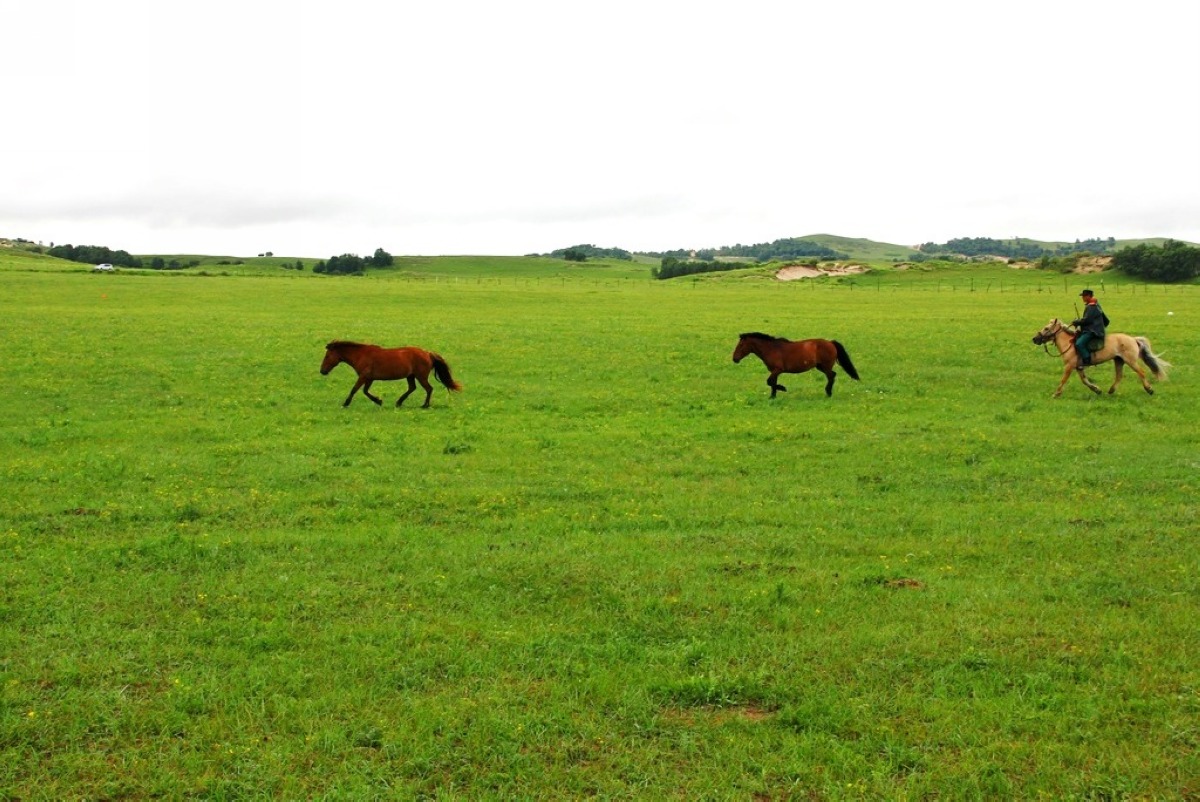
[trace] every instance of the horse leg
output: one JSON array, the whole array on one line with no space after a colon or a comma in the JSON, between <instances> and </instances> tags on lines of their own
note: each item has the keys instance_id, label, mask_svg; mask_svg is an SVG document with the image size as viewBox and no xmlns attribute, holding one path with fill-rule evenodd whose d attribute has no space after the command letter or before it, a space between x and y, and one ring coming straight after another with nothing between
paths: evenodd
<instances>
[{"instance_id":1,"label":"horse leg","mask_svg":"<svg viewBox=\"0 0 1200 802\"><path fill-rule=\"evenodd\" d=\"M787 388L778 383L778 377L782 371L772 371L767 380L768 387L771 387L771 393L770 398L775 398L777 390L786 392Z\"/></svg>"},{"instance_id":2,"label":"horse leg","mask_svg":"<svg viewBox=\"0 0 1200 802\"><path fill-rule=\"evenodd\" d=\"M1140 369L1135 362L1131 361L1127 363L1140 379L1143 387L1148 394L1152 395L1154 394L1154 390L1150 383L1146 372Z\"/></svg>"},{"instance_id":3,"label":"horse leg","mask_svg":"<svg viewBox=\"0 0 1200 802\"><path fill-rule=\"evenodd\" d=\"M401 395L398 399L395 406L399 408L406 398L414 392L415 388L415 381L413 376L407 377L408 386L408 390Z\"/></svg>"},{"instance_id":4,"label":"horse leg","mask_svg":"<svg viewBox=\"0 0 1200 802\"><path fill-rule=\"evenodd\" d=\"M836 372L831 369L828 370L822 369L827 378L827 383L825 387L825 392L827 397L831 397L836 376Z\"/></svg>"},{"instance_id":5,"label":"horse leg","mask_svg":"<svg viewBox=\"0 0 1200 802\"><path fill-rule=\"evenodd\" d=\"M1060 397L1065 386L1075 369L1075 364L1067 363L1060 383L1053 394L1055 398Z\"/></svg>"},{"instance_id":6,"label":"horse leg","mask_svg":"<svg viewBox=\"0 0 1200 802\"><path fill-rule=\"evenodd\" d=\"M1114 394L1123 377L1124 361L1120 356L1114 357L1114 380L1108 391L1110 395Z\"/></svg>"},{"instance_id":7,"label":"horse leg","mask_svg":"<svg viewBox=\"0 0 1200 802\"><path fill-rule=\"evenodd\" d=\"M353 387L343 404L343 407L348 407L350 404L353 397L362 386L367 383L365 379L359 377Z\"/></svg>"},{"instance_id":8,"label":"horse leg","mask_svg":"<svg viewBox=\"0 0 1200 802\"><path fill-rule=\"evenodd\" d=\"M1078 374L1081 382L1090 390L1097 394L1102 392L1101 388L1089 379L1086 375L1083 370L1078 370Z\"/></svg>"},{"instance_id":9,"label":"horse leg","mask_svg":"<svg viewBox=\"0 0 1200 802\"><path fill-rule=\"evenodd\" d=\"M423 403L423 408L429 408L431 405L431 398L433 389L426 376L417 376L418 380L426 392L426 397L424 405Z\"/></svg>"},{"instance_id":10,"label":"horse leg","mask_svg":"<svg viewBox=\"0 0 1200 802\"><path fill-rule=\"evenodd\" d=\"M382 406L382 400L378 397L372 395L369 391L374 381L369 379L365 381L362 390L364 395L367 397L378 406Z\"/></svg>"}]
</instances>

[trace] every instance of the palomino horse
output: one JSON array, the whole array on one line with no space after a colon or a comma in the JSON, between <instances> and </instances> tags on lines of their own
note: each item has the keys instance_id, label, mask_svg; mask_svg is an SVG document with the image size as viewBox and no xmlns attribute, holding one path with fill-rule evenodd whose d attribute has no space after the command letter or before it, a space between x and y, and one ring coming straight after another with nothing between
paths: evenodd
<instances>
[{"instance_id":1,"label":"palomino horse","mask_svg":"<svg viewBox=\"0 0 1200 802\"><path fill-rule=\"evenodd\" d=\"M1165 380L1170 364L1152 351L1150 342L1144 337L1137 337L1122 333L1110 333L1105 336L1104 348L1092 353L1091 365L1115 360L1115 378L1107 393L1114 393L1123 376L1123 369L1126 364L1137 374L1146 392L1152 396L1154 392L1145 373L1137 364L1140 358L1157 380ZM1079 367L1074 341L1075 332L1071 331L1061 320L1054 318L1032 338L1033 343L1043 345L1053 341L1064 363L1064 369L1061 381L1053 396L1059 397L1072 372L1076 369L1082 383L1096 394L1101 393L1101 388L1091 381L1083 372L1087 366Z\"/></svg>"},{"instance_id":2,"label":"palomino horse","mask_svg":"<svg viewBox=\"0 0 1200 802\"><path fill-rule=\"evenodd\" d=\"M815 367L827 376L825 394L831 397L836 374L833 369L835 364L840 365L852 379L858 380L859 376L846 351L839 342L821 339L794 341L757 332L742 333L732 356L733 362L737 363L750 353L758 356L770 371L766 382L771 389L771 398L775 397L777 391L786 391L786 387L778 383L778 376L782 373L803 373Z\"/></svg>"},{"instance_id":3,"label":"palomino horse","mask_svg":"<svg viewBox=\"0 0 1200 802\"><path fill-rule=\"evenodd\" d=\"M358 378L342 406L348 406L357 391L361 388L364 394L377 405L382 405L381 399L368 392L374 381L407 379L409 389L395 402L398 408L414 390L418 381L427 392L423 408L429 408L432 392L428 377L431 371L448 390L459 391L463 387L452 377L449 365L440 355L415 347L385 348L375 345L344 341L333 341L326 346L326 353L320 369L321 375L326 375L341 362L345 362L357 372Z\"/></svg>"}]
</instances>

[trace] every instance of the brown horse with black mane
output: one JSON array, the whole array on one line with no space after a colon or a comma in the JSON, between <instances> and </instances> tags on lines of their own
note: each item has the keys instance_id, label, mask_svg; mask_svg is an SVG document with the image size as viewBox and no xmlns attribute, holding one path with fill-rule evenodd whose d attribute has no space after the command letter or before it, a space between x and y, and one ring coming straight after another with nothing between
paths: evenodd
<instances>
[{"instance_id":1,"label":"brown horse with black mane","mask_svg":"<svg viewBox=\"0 0 1200 802\"><path fill-rule=\"evenodd\" d=\"M749 354L757 355L770 371L767 382L771 389L771 398L775 397L777 391L786 391L786 387L778 383L778 376L782 373L803 373L815 367L827 376L825 394L831 397L836 375L834 364L840 365L852 379L859 380L859 375L844 347L837 341L814 339L795 341L758 332L742 333L732 356L734 363L738 363Z\"/></svg>"},{"instance_id":2,"label":"brown horse with black mane","mask_svg":"<svg viewBox=\"0 0 1200 802\"><path fill-rule=\"evenodd\" d=\"M348 406L357 391L361 388L364 394L377 405L382 405L382 400L369 392L374 381L407 379L409 389L401 395L395 404L398 408L414 390L418 381L426 391L425 408L430 407L432 387L427 379L431 371L448 390L459 391L463 388L452 376L448 363L438 354L415 347L385 348L375 345L344 341L332 341L326 347L326 353L320 369L321 375L326 375L341 362L345 362L357 372L358 378L342 406Z\"/></svg>"}]
</instances>

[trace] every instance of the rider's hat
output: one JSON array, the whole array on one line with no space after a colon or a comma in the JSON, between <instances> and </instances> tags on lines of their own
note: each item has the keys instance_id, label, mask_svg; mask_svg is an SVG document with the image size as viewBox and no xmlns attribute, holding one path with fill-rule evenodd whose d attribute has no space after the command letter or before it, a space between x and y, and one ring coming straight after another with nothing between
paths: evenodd
<instances>
[{"instance_id":1,"label":"rider's hat","mask_svg":"<svg viewBox=\"0 0 1200 802\"><path fill-rule=\"evenodd\" d=\"M1095 295L1091 289L1084 289L1080 294L1081 297L1089 297Z\"/></svg>"}]
</instances>

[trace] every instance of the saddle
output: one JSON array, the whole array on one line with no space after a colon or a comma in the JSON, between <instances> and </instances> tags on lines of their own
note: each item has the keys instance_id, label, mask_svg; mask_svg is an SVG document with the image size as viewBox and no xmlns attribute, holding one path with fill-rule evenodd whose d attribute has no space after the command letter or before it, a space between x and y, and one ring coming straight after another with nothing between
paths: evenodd
<instances>
[{"instance_id":1,"label":"saddle","mask_svg":"<svg viewBox=\"0 0 1200 802\"><path fill-rule=\"evenodd\" d=\"M1106 337L1094 337L1087 343L1088 351L1094 353L1102 350L1105 344ZM1080 333L1078 332L1072 336L1072 345L1075 346Z\"/></svg>"}]
</instances>

